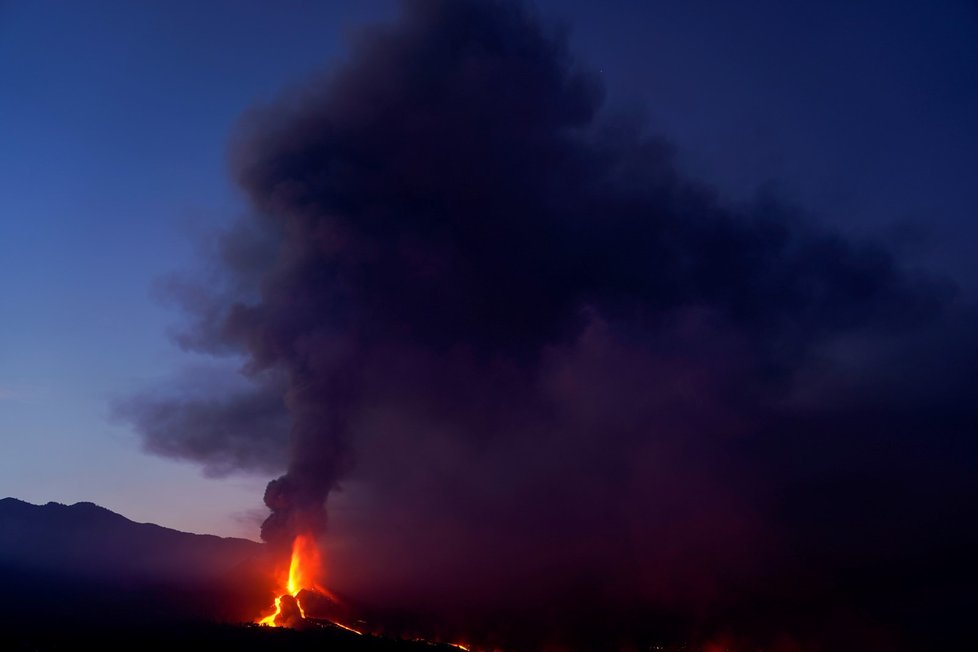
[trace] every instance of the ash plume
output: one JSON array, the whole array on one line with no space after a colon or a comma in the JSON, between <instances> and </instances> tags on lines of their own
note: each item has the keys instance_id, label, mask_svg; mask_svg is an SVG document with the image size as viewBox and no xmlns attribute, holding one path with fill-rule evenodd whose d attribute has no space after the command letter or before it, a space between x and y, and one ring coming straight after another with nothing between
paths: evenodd
<instances>
[{"instance_id":1,"label":"ash plume","mask_svg":"<svg viewBox=\"0 0 978 652\"><path fill-rule=\"evenodd\" d=\"M935 398L900 374L918 368L935 387L976 387L970 367L948 364L974 341L967 326L975 321L948 283L907 269L881 245L822 229L801 210L774 199L730 206L676 166L671 147L639 123L604 112L601 84L569 54L565 39L517 2L406 1L399 21L360 31L345 61L276 102L247 112L231 147L232 172L253 207L222 256L236 293L191 303L197 318L180 340L199 350L243 355L245 375L264 391L268 375L286 379L277 391L289 424L284 475L268 484L263 539L275 544L326 526L326 500L342 481L351 487L335 526L357 541L356 551L339 551L335 582L348 590L450 612L455 596L488 608L503 603L564 608L553 596L571 594L610 604L689 605L699 615L741 590L775 597L786 589L770 576L819 568L828 578L864 552L855 541L903 531L879 486L899 486L913 520L953 490L974 494L959 464L963 433L978 422L959 391ZM153 452L265 471L269 436L218 422L224 411L202 412L185 396L172 407L190 423L175 429L150 397L132 402L127 412ZM931 546L928 537L891 544L894 565ZM913 484L904 479L920 463L929 470ZM824 542L833 555L817 555L814 541ZM936 414L942 426L920 430Z\"/></svg>"}]
</instances>

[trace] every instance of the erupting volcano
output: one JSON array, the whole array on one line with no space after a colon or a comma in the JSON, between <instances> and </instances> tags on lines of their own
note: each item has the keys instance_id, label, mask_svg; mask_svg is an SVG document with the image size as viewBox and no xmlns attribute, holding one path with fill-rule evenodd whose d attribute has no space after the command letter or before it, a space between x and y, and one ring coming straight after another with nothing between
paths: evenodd
<instances>
[{"instance_id":1,"label":"erupting volcano","mask_svg":"<svg viewBox=\"0 0 978 652\"><path fill-rule=\"evenodd\" d=\"M900 48L883 57L882 44L911 42L917 26L869 41L864 26L885 27L899 13L886 7L790 19L805 28L788 40L785 3L771 2L755 16L654 7L674 3L628 3L662 38L645 38L643 24L579 4L588 46L602 67L593 68L575 54L573 30L549 22L533 0L405 0L397 17L356 31L343 57L244 113L231 133L227 158L241 204L233 218L200 224L208 236L201 266L163 281L160 290L187 313L172 334L191 360L186 371L120 401L116 412L139 431L146 451L202 465L207 475L267 478L262 552L281 563L267 596L265 578L243 578L241 617L252 622L247 634L266 639L337 639L351 648L461 640L487 649L646 650L664 640L690 651L722 639L728 649L901 649L938 649L933 632L968 631L975 578L963 574L978 540L977 477L978 305L915 246L920 234L902 222L903 205L876 173L860 178L862 156L846 149L838 167L819 143L862 143L868 162L883 145L897 147L881 163L936 159L938 143L966 142L950 131L905 138L905 128L931 113L930 97L959 97L965 76L938 93L906 93L897 86L849 114L854 89L877 88L876 63L892 58L888 79L922 73ZM939 173L927 165L901 185L920 187L941 178L910 213L946 212L943 187L970 166ZM783 146L783 134L799 134L796 169L813 173L793 180L757 171ZM277 48L234 47L227 63L252 56L264 75ZM710 70L721 71L710 93L670 100L671 91L695 90ZM645 55L614 62L628 34L641 35ZM840 83L834 106L829 82L851 67L868 75ZM334 49L317 28L302 56ZM771 143L755 151L752 123L771 130ZM707 21L694 39L673 35L685 22ZM843 66L835 43L865 43ZM798 125L779 122L780 109L798 104ZM865 140L846 117L872 116ZM903 96L928 100L898 119ZM645 110L626 101L633 90L655 101ZM782 57L758 54L782 41L793 46ZM267 91L271 80L238 71L239 77ZM174 90L226 88L221 84L166 84ZM286 33L277 17L253 33ZM726 51L748 32L741 61ZM937 124L963 126L956 109ZM806 81L777 101L782 83ZM832 50L809 56L796 42ZM695 48L668 53L669 43L696 43ZM716 124L684 122L715 112ZM327 531L336 557L322 556ZM194 495L181 485L167 501ZM697 133L703 149L685 150ZM656 133L676 118L675 133ZM129 230L107 233L128 243Z\"/></svg>"},{"instance_id":2,"label":"erupting volcano","mask_svg":"<svg viewBox=\"0 0 978 652\"><path fill-rule=\"evenodd\" d=\"M280 582L276 591L278 595L275 599L275 611L257 621L259 625L296 628L307 626L333 625L357 634L362 632L336 621L336 612L339 608L339 600L320 583L323 571L320 551L315 537L310 534L300 534L294 538L287 574L282 569Z\"/></svg>"}]
</instances>

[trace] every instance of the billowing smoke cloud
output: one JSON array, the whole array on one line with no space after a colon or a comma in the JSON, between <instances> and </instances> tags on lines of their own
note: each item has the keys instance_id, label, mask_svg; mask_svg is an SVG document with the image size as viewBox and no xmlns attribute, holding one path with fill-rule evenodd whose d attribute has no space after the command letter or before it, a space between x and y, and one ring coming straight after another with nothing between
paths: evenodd
<instances>
[{"instance_id":1,"label":"billowing smoke cloud","mask_svg":"<svg viewBox=\"0 0 978 652\"><path fill-rule=\"evenodd\" d=\"M172 390L140 393L118 402L113 406L116 417L138 423L148 451L165 456L191 460L201 463L207 475L220 476L244 469L271 472L281 469L287 459L289 419L282 398L284 388L281 383L252 385L229 392L226 383L217 383L218 389L187 377Z\"/></svg>"},{"instance_id":2,"label":"billowing smoke cloud","mask_svg":"<svg viewBox=\"0 0 978 652\"><path fill-rule=\"evenodd\" d=\"M906 270L884 248L820 229L777 200L730 207L676 168L670 147L636 123L603 114L601 86L569 55L563 40L517 3L448 0L405 3L400 21L361 32L347 61L277 103L248 112L232 147L233 172L255 210L229 238L223 257L233 291L188 301L198 319L181 337L191 349L244 354L251 394L212 399L142 395L125 407L153 452L198 460L213 471L266 470L287 452L283 475L268 485L263 538L274 543L325 525L327 499L343 480L349 490L335 497L332 582L350 593L442 611L538 608L540 631L588 605L653 605L702 615L754 600L823 599L845 576L853 609L869 579L841 574L871 556L881 576L935 541L911 525L928 509L933 528L952 522L943 497L975 494L961 460L978 420L960 387L976 387L973 369L952 352L975 342L965 326L955 341L948 325L971 323L947 286ZM288 451L278 447L287 410ZM881 536L888 541L885 556L873 551ZM810 591L787 586L802 577Z\"/></svg>"}]
</instances>

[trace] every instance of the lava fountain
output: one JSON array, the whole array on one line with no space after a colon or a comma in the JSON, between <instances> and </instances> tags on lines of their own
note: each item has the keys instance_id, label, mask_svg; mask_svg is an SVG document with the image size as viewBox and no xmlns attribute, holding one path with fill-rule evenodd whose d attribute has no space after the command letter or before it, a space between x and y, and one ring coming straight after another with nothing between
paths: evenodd
<instances>
[{"instance_id":1,"label":"lava fountain","mask_svg":"<svg viewBox=\"0 0 978 652\"><path fill-rule=\"evenodd\" d=\"M339 606L339 600L319 582L323 572L321 554L315 538L308 534L300 534L294 538L287 575L283 572L278 586L274 612L258 620L258 624L274 627L297 627L307 624L322 624L322 620L328 620L328 623L358 634L362 633L338 622L332 617L327 619L309 618L302 604L304 599L321 606L324 602Z\"/></svg>"}]
</instances>

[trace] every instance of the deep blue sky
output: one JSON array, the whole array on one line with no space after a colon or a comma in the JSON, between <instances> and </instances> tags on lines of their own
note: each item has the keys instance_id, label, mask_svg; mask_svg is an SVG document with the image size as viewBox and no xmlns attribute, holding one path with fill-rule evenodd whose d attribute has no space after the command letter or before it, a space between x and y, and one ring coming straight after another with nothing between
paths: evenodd
<instances>
[{"instance_id":1,"label":"deep blue sky","mask_svg":"<svg viewBox=\"0 0 978 652\"><path fill-rule=\"evenodd\" d=\"M391 1L279 2L0 2L0 300L0 493L38 502L92 500L134 518L194 531L256 536L255 523L236 516L259 505L266 478L206 480L194 467L146 455L126 426L108 419L111 399L200 362L181 352L166 335L180 315L154 298L153 285L161 276L196 264L195 240L230 220L242 206L226 174L225 153L229 135L241 112L342 56L347 28L394 12ZM654 127L675 144L684 166L734 199L746 198L766 185L842 231L876 234L922 265L950 274L972 295L978 268L971 251L978 232L978 7L972 2L591 2L539 2L543 14L569 24L573 49L605 79L611 108L646 111Z\"/></svg>"}]
</instances>

